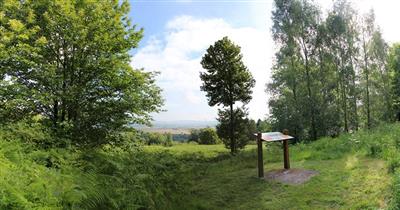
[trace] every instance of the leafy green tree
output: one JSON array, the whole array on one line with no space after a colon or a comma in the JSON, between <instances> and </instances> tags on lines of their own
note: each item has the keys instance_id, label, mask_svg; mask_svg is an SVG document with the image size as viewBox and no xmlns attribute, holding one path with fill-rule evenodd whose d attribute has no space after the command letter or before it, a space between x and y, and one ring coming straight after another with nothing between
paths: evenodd
<instances>
[{"instance_id":1,"label":"leafy green tree","mask_svg":"<svg viewBox=\"0 0 400 210\"><path fill-rule=\"evenodd\" d=\"M389 49L388 62L388 67L393 74L392 85L393 104L393 108L396 115L397 121L400 121L400 43L396 43Z\"/></svg>"},{"instance_id":2,"label":"leafy green tree","mask_svg":"<svg viewBox=\"0 0 400 210\"><path fill-rule=\"evenodd\" d=\"M387 64L388 58L388 46L383 38L379 28L375 24L375 16L373 10L372 10L363 17L362 37L362 68L363 76L361 81L361 85L365 90L365 94L363 94L363 104L366 114L366 122L367 128L371 128L383 121L392 121L394 117L392 105L391 87L390 86L391 74Z\"/></svg>"},{"instance_id":3,"label":"leafy green tree","mask_svg":"<svg viewBox=\"0 0 400 210\"><path fill-rule=\"evenodd\" d=\"M190 132L188 140L188 142L195 141L193 142L198 142L199 140L199 130L197 129L191 129Z\"/></svg>"},{"instance_id":4,"label":"leafy green tree","mask_svg":"<svg viewBox=\"0 0 400 210\"><path fill-rule=\"evenodd\" d=\"M340 122L345 132L358 129L358 116L357 101L358 93L356 87L356 76L355 61L357 60L358 52L357 46L358 36L358 31L356 19L356 12L346 0L338 0L333 4L333 9L329 14L325 22L327 31L326 33L328 37L325 40L329 48L327 49L331 55L334 75L336 81L335 94Z\"/></svg>"},{"instance_id":5,"label":"leafy green tree","mask_svg":"<svg viewBox=\"0 0 400 210\"><path fill-rule=\"evenodd\" d=\"M255 81L247 68L242 61L242 56L240 52L240 47L236 45L226 37L225 37L217 41L207 49L207 53L203 57L201 63L202 67L207 71L200 73L200 77L203 82L201 90L206 92L209 106L222 105L229 108L229 137L231 153L237 152L238 145L234 144L237 142L234 138L235 137L234 133L239 131L234 129L239 127L235 124L239 123L234 121L234 112L233 107L236 102L248 103L251 99L252 89L255 85Z\"/></svg>"},{"instance_id":6,"label":"leafy green tree","mask_svg":"<svg viewBox=\"0 0 400 210\"><path fill-rule=\"evenodd\" d=\"M317 73L316 63L317 57L316 56L318 36L318 28L320 12L316 6L307 1L301 1L275 0L275 8L272 14L273 26L272 31L274 40L279 48L276 55L277 61L273 68L273 81L268 86L268 90L272 95L270 102L271 111L275 129L281 130L285 128L292 130L295 136L308 136L312 139L318 138L318 131L317 124L319 109L318 105L319 101L316 89L320 80L315 80ZM305 130L308 130L307 134L303 134Z\"/></svg>"},{"instance_id":7,"label":"leafy green tree","mask_svg":"<svg viewBox=\"0 0 400 210\"><path fill-rule=\"evenodd\" d=\"M256 128L257 132L269 132L271 131L271 127L270 123L266 120L264 120L258 119L256 123Z\"/></svg>"},{"instance_id":8,"label":"leafy green tree","mask_svg":"<svg viewBox=\"0 0 400 210\"><path fill-rule=\"evenodd\" d=\"M138 69L133 69L130 65L130 58L129 51L137 46L139 41L142 37L142 30L137 30L128 17L129 5L127 1L103 1L99 2L86 0L78 1L69 0L63 1L54 1L50 0L34 1L0 1L0 74L2 88L9 89L13 86L18 86L22 93L15 92L6 94L13 97L1 97L0 105L16 103L21 115L28 113L34 115L39 114L44 117L44 122L53 127L55 131L61 131L74 139L81 144L97 145L102 143L110 133L123 129L127 123L148 123L151 118L150 113L159 111L163 101L160 96L160 89L155 85L154 74Z\"/></svg>"},{"instance_id":9,"label":"leafy green tree","mask_svg":"<svg viewBox=\"0 0 400 210\"><path fill-rule=\"evenodd\" d=\"M163 143L164 146L168 146L168 147L173 145L173 135L171 133L167 133L163 135L167 136L166 137L165 141Z\"/></svg>"},{"instance_id":10,"label":"leafy green tree","mask_svg":"<svg viewBox=\"0 0 400 210\"><path fill-rule=\"evenodd\" d=\"M372 124L371 116L371 112L370 91L371 86L370 77L370 71L371 71L369 63L370 61L370 56L369 47L370 41L372 38L374 30L374 23L375 19L373 11L369 11L371 12L363 17L362 34L362 41L363 63L363 69L365 81L365 100L364 98L365 104L365 108L367 116L367 128L371 128Z\"/></svg>"},{"instance_id":11,"label":"leafy green tree","mask_svg":"<svg viewBox=\"0 0 400 210\"><path fill-rule=\"evenodd\" d=\"M218 115L218 119L219 123L216 127L218 136L220 137L226 148L231 149L231 145L235 146L234 150L236 153L239 149L243 149L249 141L254 139L254 135L257 131L256 124L254 121L247 118L248 114L245 108L235 108L233 113L234 127L234 134L233 138L235 142L232 144L230 140L230 134L231 126L230 122L231 118L231 114L229 109L219 110Z\"/></svg>"},{"instance_id":12,"label":"leafy green tree","mask_svg":"<svg viewBox=\"0 0 400 210\"><path fill-rule=\"evenodd\" d=\"M211 145L212 144L216 144L220 143L220 140L215 130L216 129L210 128L204 128L199 130L199 134L198 143L201 144Z\"/></svg>"}]
</instances>

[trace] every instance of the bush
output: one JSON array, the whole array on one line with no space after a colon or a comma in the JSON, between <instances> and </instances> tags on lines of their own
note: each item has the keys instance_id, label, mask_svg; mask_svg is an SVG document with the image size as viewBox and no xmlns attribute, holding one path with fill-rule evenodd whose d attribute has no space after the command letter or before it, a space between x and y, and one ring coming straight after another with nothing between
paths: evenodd
<instances>
[{"instance_id":1,"label":"bush","mask_svg":"<svg viewBox=\"0 0 400 210\"><path fill-rule=\"evenodd\" d=\"M199 134L199 138L198 143L201 144L206 144L210 145L213 144L217 144L221 141L220 140L215 130L211 128L202 128L204 129L200 129Z\"/></svg>"},{"instance_id":2,"label":"bush","mask_svg":"<svg viewBox=\"0 0 400 210\"><path fill-rule=\"evenodd\" d=\"M191 128L189 137L188 142L198 142L199 140L199 130L197 129L192 129Z\"/></svg>"},{"instance_id":3,"label":"bush","mask_svg":"<svg viewBox=\"0 0 400 210\"><path fill-rule=\"evenodd\" d=\"M243 149L251 139L254 139L253 135L257 130L255 121L247 118L248 114L246 109L242 108L236 108L233 113L233 132L234 130L233 137L233 142L231 142L230 137L230 131L231 127L230 118L230 112L228 109L224 110L219 110L218 117L219 124L217 126L217 132L222 141L225 145L226 148L231 149L232 152L236 152L240 149Z\"/></svg>"},{"instance_id":4,"label":"bush","mask_svg":"<svg viewBox=\"0 0 400 210\"><path fill-rule=\"evenodd\" d=\"M185 194L189 184L186 172L191 166L167 152L145 152L138 146L126 148L108 144L100 148L88 148L84 151L80 148L72 146L68 148L49 148L37 147L37 141L41 142L47 136L42 129L29 128L29 125L18 124L0 128L0 209L132 209L172 209L172 205L178 201L180 195ZM122 138L124 142L134 137L125 133L115 138ZM166 144L173 138L165 135Z\"/></svg>"},{"instance_id":5,"label":"bush","mask_svg":"<svg viewBox=\"0 0 400 210\"><path fill-rule=\"evenodd\" d=\"M142 142L147 145L159 145L168 146L172 146L173 142L173 139L172 134L168 133L160 133L142 132L139 137Z\"/></svg>"}]
</instances>

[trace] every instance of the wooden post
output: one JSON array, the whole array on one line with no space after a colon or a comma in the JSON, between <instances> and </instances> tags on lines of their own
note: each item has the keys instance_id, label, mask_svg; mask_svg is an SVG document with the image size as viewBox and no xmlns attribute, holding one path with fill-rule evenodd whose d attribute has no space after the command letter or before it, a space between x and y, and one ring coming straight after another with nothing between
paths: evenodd
<instances>
[{"instance_id":1,"label":"wooden post","mask_svg":"<svg viewBox=\"0 0 400 210\"><path fill-rule=\"evenodd\" d=\"M258 158L258 174L259 178L263 178L264 176L264 171L263 158L262 141L262 135L261 133L257 133L257 142Z\"/></svg>"},{"instance_id":2,"label":"wooden post","mask_svg":"<svg viewBox=\"0 0 400 210\"><path fill-rule=\"evenodd\" d=\"M284 168L286 169L290 169L289 152L288 144L288 140L283 140L283 144L284 160ZM286 129L284 129L283 132L284 135L288 135L288 130Z\"/></svg>"}]
</instances>

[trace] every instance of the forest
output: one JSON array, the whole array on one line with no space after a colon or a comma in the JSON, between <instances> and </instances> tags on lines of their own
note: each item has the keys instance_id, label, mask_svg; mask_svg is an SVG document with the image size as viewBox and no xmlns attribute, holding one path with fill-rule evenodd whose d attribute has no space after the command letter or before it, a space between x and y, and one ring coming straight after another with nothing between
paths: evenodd
<instances>
[{"instance_id":1,"label":"forest","mask_svg":"<svg viewBox=\"0 0 400 210\"><path fill-rule=\"evenodd\" d=\"M310 1L276 1L276 7L272 15L274 24L272 30L274 40L279 49L276 55L276 62L273 69L273 80L268 86L268 90L272 95L272 99L269 103L274 128L278 130L289 128L300 139L315 140L322 136L336 136L342 132L352 132L365 128L369 129L384 123L393 122L399 120L399 63L398 57L400 50L398 44L389 45L383 38L379 27L375 22L375 17L373 9L366 14L358 14L347 1L336 1L327 15L323 15L317 5Z\"/></svg>"},{"instance_id":2,"label":"forest","mask_svg":"<svg viewBox=\"0 0 400 210\"><path fill-rule=\"evenodd\" d=\"M272 28L268 29L271 34L275 51L271 69L263 69L272 75L265 87L265 97L269 96L269 103L264 105L269 114L263 119L252 119L249 114L250 105L257 82L243 55L242 48L231 37L223 36L208 45L197 64L203 69L195 75L201 82L199 89L210 107L217 110L215 118L218 122L217 126L194 128L179 134L146 131L132 125L151 126L154 114L165 112L164 106L167 102L158 79L164 73L155 69L134 68L131 53L138 49L145 34L145 29L139 28L134 15L130 14L132 2L115 0L104 1L82 0L0 0L0 210L45 209L265 209L400 209L400 43L386 42L372 10L361 15L348 0L335 0L327 12L314 0L274 0L271 14ZM286 129L294 139L289 146L292 169L283 169L288 173L302 169L312 170L316 175L302 183L282 182L265 177L257 177L257 151L255 134L276 131L282 132ZM267 172L282 170L282 143L278 142L265 142L261 149L264 159L263 166Z\"/></svg>"}]
</instances>

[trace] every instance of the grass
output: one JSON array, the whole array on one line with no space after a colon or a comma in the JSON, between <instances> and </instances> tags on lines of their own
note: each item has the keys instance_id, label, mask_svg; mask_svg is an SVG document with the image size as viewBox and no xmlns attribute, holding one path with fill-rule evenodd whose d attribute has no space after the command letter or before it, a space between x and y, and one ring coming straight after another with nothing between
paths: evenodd
<instances>
[{"instance_id":1,"label":"grass","mask_svg":"<svg viewBox=\"0 0 400 210\"><path fill-rule=\"evenodd\" d=\"M38 145L49 140L42 129L26 126L0 129L0 209L175 209L336 209L399 209L400 197L400 124L382 125L373 130L343 135L337 138L323 138L311 143L290 145L291 168L300 168L316 170L319 174L306 183L299 185L289 185L257 179L257 161L255 145L248 145L245 150L234 156L222 145L175 144L171 147L155 146L133 147L119 147L107 145L103 148L80 150L76 148L43 148ZM280 143L269 143L263 148L264 156L265 170L281 169L283 165L282 149Z\"/></svg>"},{"instance_id":2,"label":"grass","mask_svg":"<svg viewBox=\"0 0 400 210\"><path fill-rule=\"evenodd\" d=\"M202 145L187 143L178 143L176 144L175 144L171 147L167 147L159 145L153 145L144 147L144 150L148 152L154 152L167 151L178 156L196 155L201 156L205 158L215 158L219 156L224 156L229 155L229 150L226 149L223 144L213 145ZM245 152L246 151L252 150L256 148L256 145L249 145L245 148Z\"/></svg>"},{"instance_id":3,"label":"grass","mask_svg":"<svg viewBox=\"0 0 400 210\"><path fill-rule=\"evenodd\" d=\"M197 164L189 179L191 179L190 193L182 196L181 202L175 204L174 209L381 209L396 208L391 202L393 195L393 180L394 174L390 173L391 161L394 156L398 156L396 146L397 136L400 132L398 125L388 125L372 131L363 131L353 134L342 135L338 138L324 138L309 144L290 145L291 167L317 170L319 174L306 183L299 185L290 185L257 179L257 161L255 145L250 145L241 153L233 157L227 155L228 151L221 145L207 145L179 144L169 148L164 148L155 146L147 147L144 151L151 152L166 150L178 157L188 156L200 153L212 161L201 162L201 158L195 159ZM283 155L279 143L268 143L263 150L265 171L283 168ZM396 168L399 163L395 161Z\"/></svg>"},{"instance_id":4,"label":"grass","mask_svg":"<svg viewBox=\"0 0 400 210\"><path fill-rule=\"evenodd\" d=\"M386 171L384 161L362 157L352 156L336 160L314 161L298 161L292 162L292 168L303 168L317 170L320 174L312 178L309 182L299 185L288 185L270 181L266 181L256 178L257 171L254 164L232 162L228 160L209 166L206 172L196 182L192 190L192 194L187 197L187 203L179 207L183 209L344 209L374 209L387 207L388 199L390 195L390 175L381 171ZM266 171L275 169L283 168L280 162L264 164Z\"/></svg>"}]
</instances>

